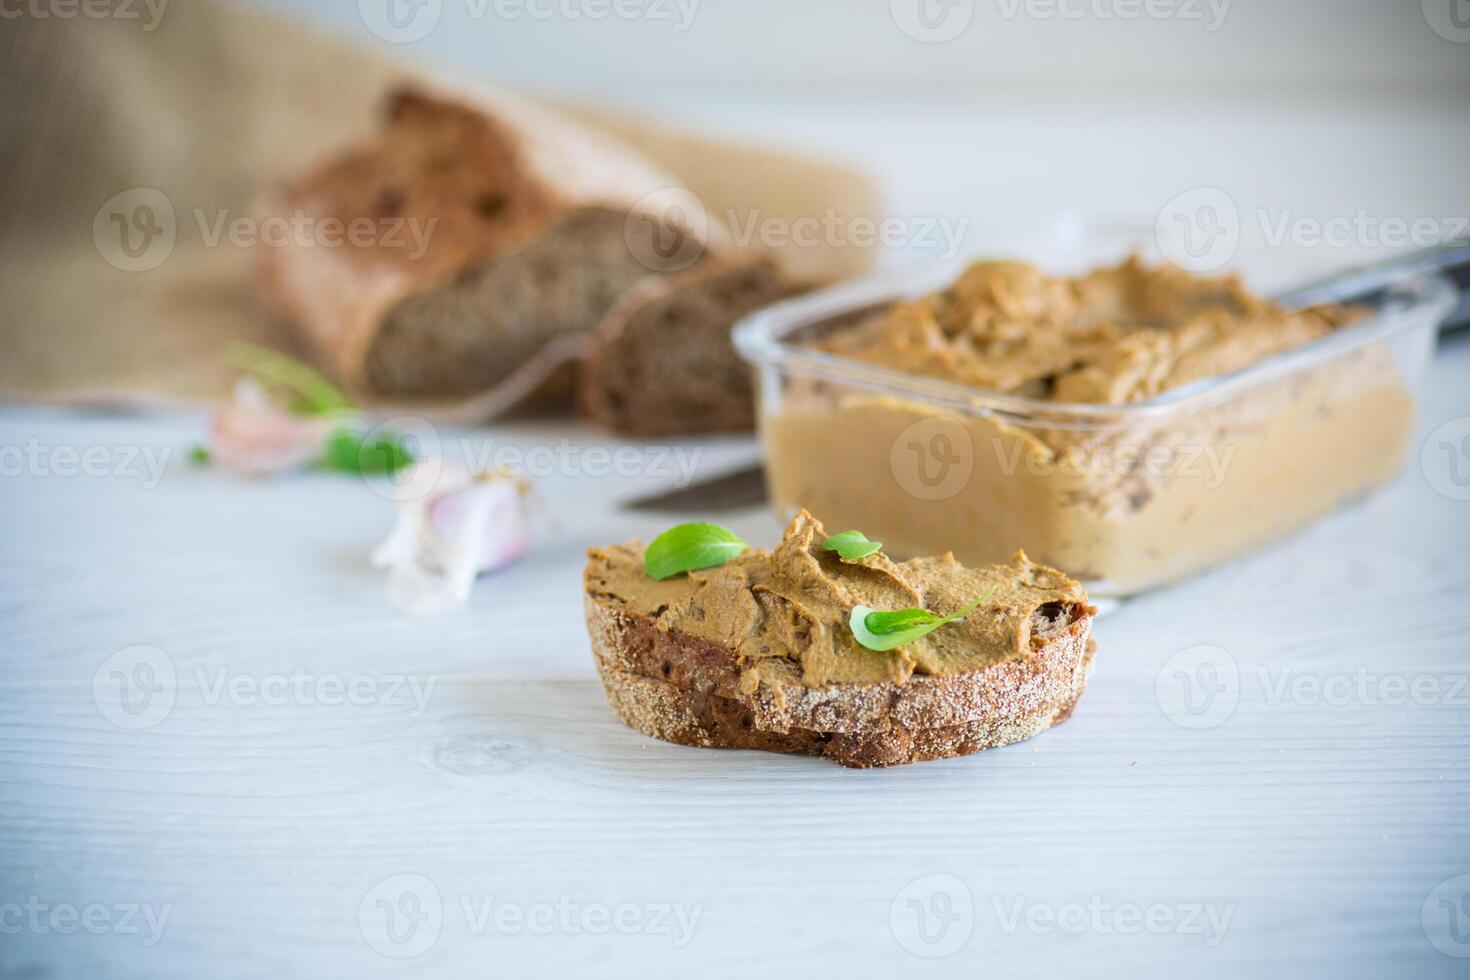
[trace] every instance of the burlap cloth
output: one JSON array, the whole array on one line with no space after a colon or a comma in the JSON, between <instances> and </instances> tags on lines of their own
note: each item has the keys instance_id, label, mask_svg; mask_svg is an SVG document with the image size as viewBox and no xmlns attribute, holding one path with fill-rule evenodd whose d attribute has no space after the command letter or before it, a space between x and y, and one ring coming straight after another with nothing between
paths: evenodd
<instances>
[{"instance_id":1,"label":"burlap cloth","mask_svg":"<svg viewBox=\"0 0 1470 980\"><path fill-rule=\"evenodd\" d=\"M136 17L22 16L0 22L0 399L131 406L193 403L221 395L236 373L221 355L237 339L292 351L290 331L264 311L254 286L252 246L230 244L231 235L210 245L225 221L248 218L261 190L370 128L382 95L393 83L419 76L414 68L266 14L207 0L171 0L150 30L148 9L135 0ZM573 113L617 133L685 181L717 216L729 209L785 220L827 213L880 217L872 181L848 167L727 143L574 106ZM859 273L872 262L870 249L793 247L784 257L798 274L839 277Z\"/></svg>"}]
</instances>

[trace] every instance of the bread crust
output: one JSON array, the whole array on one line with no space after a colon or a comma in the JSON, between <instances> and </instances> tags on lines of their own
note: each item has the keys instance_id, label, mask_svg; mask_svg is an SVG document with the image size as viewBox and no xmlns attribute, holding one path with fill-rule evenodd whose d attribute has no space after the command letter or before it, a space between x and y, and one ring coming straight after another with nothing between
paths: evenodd
<instances>
[{"instance_id":1,"label":"bread crust","mask_svg":"<svg viewBox=\"0 0 1470 980\"><path fill-rule=\"evenodd\" d=\"M743 669L731 649L685 633L660 629L650 617L626 612L615 603L588 594L585 603L592 650L610 705L624 723L646 734L679 744L821 755L848 767L884 766L963 755L1029 738L1069 717L1090 675L1095 647L1090 638L1091 614L1081 610L1067 625L1035 643L1030 654L959 674L911 677L907 682L806 687L795 675L789 683L742 684Z\"/></svg>"}]
</instances>

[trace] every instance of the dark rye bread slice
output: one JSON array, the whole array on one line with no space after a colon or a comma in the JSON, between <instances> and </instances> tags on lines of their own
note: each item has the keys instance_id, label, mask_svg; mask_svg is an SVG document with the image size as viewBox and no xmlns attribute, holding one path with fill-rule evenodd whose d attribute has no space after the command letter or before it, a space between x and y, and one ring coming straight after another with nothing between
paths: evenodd
<instances>
[{"instance_id":1,"label":"dark rye bread slice","mask_svg":"<svg viewBox=\"0 0 1470 980\"><path fill-rule=\"evenodd\" d=\"M706 263L681 274L646 281L619 301L598 329L580 371L579 402L585 415L615 431L645 437L716 431L745 431L754 428L754 388L751 368L738 356L730 339L733 325L750 312L814 288L816 284L792 281L771 257L745 261Z\"/></svg>"},{"instance_id":2,"label":"dark rye bread slice","mask_svg":"<svg viewBox=\"0 0 1470 980\"><path fill-rule=\"evenodd\" d=\"M881 731L839 732L794 728L782 731L762 729L755 724L755 714L747 701L684 688L640 674L604 669L600 673L609 702L624 723L652 737L682 745L713 748L746 748L796 754L819 755L850 768L879 767L965 755L1029 738L1069 718L1092 668L1095 643L1089 639L1085 648L1081 679L1069 700L1054 708L1050 705L1009 717L985 719L949 726L909 727L895 721Z\"/></svg>"},{"instance_id":3,"label":"dark rye bread slice","mask_svg":"<svg viewBox=\"0 0 1470 980\"><path fill-rule=\"evenodd\" d=\"M745 669L731 648L678 630L663 630L652 617L634 612L599 590L593 564L588 565L585 604L592 649L609 702L621 721L648 735L680 744L703 747L748 748L823 756L848 767L884 766L963 755L1029 738L1069 717L1091 673L1094 647L1089 635L1094 609L1084 603L1049 603L1032 614L1029 653L966 672L933 676L915 674L903 683L804 685L795 669L786 683L762 683L753 690L740 682Z\"/></svg>"},{"instance_id":4,"label":"dark rye bread slice","mask_svg":"<svg viewBox=\"0 0 1470 980\"><path fill-rule=\"evenodd\" d=\"M446 399L481 393L507 380L547 347L567 348L568 360L620 296L643 279L700 262L719 229L706 236L684 229L674 237L681 251L670 259L650 248L671 232L669 200L683 201L676 180L614 140L503 93L477 92L446 98L405 87L390 95L379 132L285 185L262 204L264 213L323 233L291 236L278 247L261 249L265 294L297 329L303 346L335 379L364 396ZM326 244L319 240L332 227L346 243Z\"/></svg>"}]
</instances>

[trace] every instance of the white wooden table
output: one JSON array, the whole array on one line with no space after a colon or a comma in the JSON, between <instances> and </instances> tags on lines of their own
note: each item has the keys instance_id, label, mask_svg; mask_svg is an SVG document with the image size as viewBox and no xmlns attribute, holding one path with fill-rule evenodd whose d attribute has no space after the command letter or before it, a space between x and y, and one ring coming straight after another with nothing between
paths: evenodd
<instances>
[{"instance_id":1,"label":"white wooden table","mask_svg":"<svg viewBox=\"0 0 1470 980\"><path fill-rule=\"evenodd\" d=\"M251 485L186 463L199 418L119 418L13 408L0 415L0 906L0 977L552 976L1185 975L1466 976L1470 952L1470 501L1452 499L1448 455L1416 456L1392 490L1258 556L1123 606L1098 623L1098 671L1072 721L1029 742L963 759L859 773L813 759L671 747L621 727L605 705L583 631L578 578L585 546L656 532L676 518L623 513L615 502L673 482L644 454L642 475L597 475L605 464L574 451L610 442L560 423L503 425L474 435L499 447L553 446L538 464L548 519L533 554L479 586L463 614L412 622L391 609L366 554L391 523L390 505L355 479L321 474ZM1442 349L1430 377L1421 434L1470 413L1470 337ZM754 445L736 437L685 448L705 476L752 458ZM775 517L753 510L727 520L750 540L771 541ZM1178 679L1208 680L1214 667L1215 701ZM172 453L157 480L142 461Z\"/></svg>"}]
</instances>

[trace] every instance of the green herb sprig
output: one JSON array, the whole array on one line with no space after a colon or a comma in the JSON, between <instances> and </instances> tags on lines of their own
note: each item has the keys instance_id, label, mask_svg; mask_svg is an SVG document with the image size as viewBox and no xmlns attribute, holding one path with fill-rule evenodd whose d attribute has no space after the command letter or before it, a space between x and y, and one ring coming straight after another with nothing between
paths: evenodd
<instances>
[{"instance_id":1,"label":"green herb sprig","mask_svg":"<svg viewBox=\"0 0 1470 980\"><path fill-rule=\"evenodd\" d=\"M391 475L413 463L414 457L400 436L369 438L353 428L344 426L333 432L315 466L321 469L365 476Z\"/></svg>"},{"instance_id":2,"label":"green herb sprig","mask_svg":"<svg viewBox=\"0 0 1470 980\"><path fill-rule=\"evenodd\" d=\"M854 606L849 619L849 627L859 644L873 651L889 651L906 645L950 623L957 622L995 592L993 588L973 602L948 616L940 616L921 608L909 608L892 611L875 610L864 605Z\"/></svg>"},{"instance_id":3,"label":"green herb sprig","mask_svg":"<svg viewBox=\"0 0 1470 980\"><path fill-rule=\"evenodd\" d=\"M749 546L729 529L709 523L697 522L678 525L665 531L654 539L645 552L644 565L646 573L655 580L664 580L679 574L701 569L720 566L744 552Z\"/></svg>"},{"instance_id":4,"label":"green herb sprig","mask_svg":"<svg viewBox=\"0 0 1470 980\"><path fill-rule=\"evenodd\" d=\"M279 352L253 344L240 343L230 346L227 356L230 361L284 397L285 404L291 413L302 418L329 417L339 422L328 437L321 454L312 464L317 469L363 476L390 475L411 465L416 459L402 436L387 432L370 438L359 421L357 408L346 395L310 366ZM196 447L190 458L197 465L208 465L210 459L207 449Z\"/></svg>"},{"instance_id":5,"label":"green herb sprig","mask_svg":"<svg viewBox=\"0 0 1470 980\"><path fill-rule=\"evenodd\" d=\"M289 398L288 405L293 414L310 417L338 413L353 413L355 408L346 396L310 366L288 356L261 346L245 343L232 344L226 357L229 361L266 384L285 392Z\"/></svg>"},{"instance_id":6,"label":"green herb sprig","mask_svg":"<svg viewBox=\"0 0 1470 980\"><path fill-rule=\"evenodd\" d=\"M861 531L849 530L827 537L822 544L822 550L835 551L842 559L853 560L864 558L881 550L883 543L869 540Z\"/></svg>"}]
</instances>

